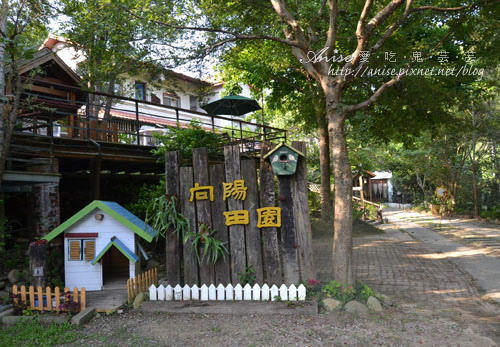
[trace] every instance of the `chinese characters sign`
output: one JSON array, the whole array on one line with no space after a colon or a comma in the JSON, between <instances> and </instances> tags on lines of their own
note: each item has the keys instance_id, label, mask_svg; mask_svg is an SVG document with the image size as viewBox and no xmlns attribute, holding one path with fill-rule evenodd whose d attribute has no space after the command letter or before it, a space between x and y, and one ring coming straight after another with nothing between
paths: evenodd
<instances>
[{"instance_id":1,"label":"chinese characters sign","mask_svg":"<svg viewBox=\"0 0 500 347\"><path fill-rule=\"evenodd\" d=\"M257 225L258 228L271 227L281 227L281 208L277 207L266 207L257 209L258 218ZM245 200L248 187L245 186L245 180L236 180L230 183L222 182L223 190L223 194L222 198L225 202L228 199L232 198L243 201ZM249 210L233 210L229 211L223 212L226 226L237 225L245 225L249 224ZM214 186L200 186L199 183L195 183L194 187L190 189L190 202L201 200L207 200L214 201Z\"/></svg>"}]
</instances>

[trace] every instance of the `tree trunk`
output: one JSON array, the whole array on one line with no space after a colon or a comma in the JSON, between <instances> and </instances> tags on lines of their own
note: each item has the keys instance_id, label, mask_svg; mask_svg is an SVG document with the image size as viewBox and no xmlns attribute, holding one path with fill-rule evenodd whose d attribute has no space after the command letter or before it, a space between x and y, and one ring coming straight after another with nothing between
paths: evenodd
<instances>
[{"instance_id":1,"label":"tree trunk","mask_svg":"<svg viewBox=\"0 0 500 347\"><path fill-rule=\"evenodd\" d=\"M474 216L476 219L480 217L479 210L479 200L477 182L477 164L474 159L472 162L472 168L473 184L473 188L474 208Z\"/></svg>"},{"instance_id":2,"label":"tree trunk","mask_svg":"<svg viewBox=\"0 0 500 347\"><path fill-rule=\"evenodd\" d=\"M499 188L500 186L500 168L498 159L497 154L497 145L496 141L493 141L492 146L492 154L494 165L495 177L498 182Z\"/></svg>"},{"instance_id":3,"label":"tree trunk","mask_svg":"<svg viewBox=\"0 0 500 347\"><path fill-rule=\"evenodd\" d=\"M4 149L6 145L5 139L7 124L7 120L8 116L6 112L5 103L6 103L3 99L5 97L6 89L5 64L5 41L0 40L0 100L1 98L0 107L0 174L0 190L2 185L3 165L1 163L4 163L6 158L3 157ZM8 0L2 0L2 5L0 11L0 31L4 33L6 32L7 20Z\"/></svg>"},{"instance_id":4,"label":"tree trunk","mask_svg":"<svg viewBox=\"0 0 500 347\"><path fill-rule=\"evenodd\" d=\"M111 115L110 113L113 101L113 98L111 97L106 97L105 106L104 112L103 121L107 121L111 120ZM114 94L114 91L115 79L112 79L109 83L108 87L107 94Z\"/></svg>"},{"instance_id":5,"label":"tree trunk","mask_svg":"<svg viewBox=\"0 0 500 347\"><path fill-rule=\"evenodd\" d=\"M321 217L324 221L328 221L331 215L332 209L331 191L330 170L329 138L328 135L328 127L326 119L322 116L318 116L319 136L319 148L320 152L319 156L320 164L321 188Z\"/></svg>"},{"instance_id":6,"label":"tree trunk","mask_svg":"<svg viewBox=\"0 0 500 347\"><path fill-rule=\"evenodd\" d=\"M334 198L335 203L334 214L334 236L332 260L333 260L333 270L334 280L342 284L344 289L354 284L354 275L352 269L352 228L353 224L352 211L352 174L348 156L346 139L344 125L345 116L338 110L339 92L337 88L328 83L325 89L326 106L328 121L328 127L332 157L335 186Z\"/></svg>"}]
</instances>

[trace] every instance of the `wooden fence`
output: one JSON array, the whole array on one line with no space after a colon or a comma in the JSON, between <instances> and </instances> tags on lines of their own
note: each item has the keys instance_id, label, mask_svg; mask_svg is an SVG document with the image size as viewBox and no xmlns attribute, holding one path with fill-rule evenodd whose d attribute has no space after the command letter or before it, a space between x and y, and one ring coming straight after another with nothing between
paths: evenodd
<instances>
[{"instance_id":1,"label":"wooden fence","mask_svg":"<svg viewBox=\"0 0 500 347\"><path fill-rule=\"evenodd\" d=\"M165 287L161 285L157 287L152 284L149 288L149 292L150 300L167 301L183 301L190 300L213 301L251 301L304 301L306 298L306 287L302 284L297 287L293 284L287 287L284 283L279 288L275 285L269 287L266 283L262 287L258 284L251 285L247 284L243 287L239 284L233 287L231 283L226 286L219 284L216 288L213 283L209 286L203 285L199 287L196 285L190 286L186 284L182 288L179 284L174 287L168 285Z\"/></svg>"},{"instance_id":2,"label":"wooden fence","mask_svg":"<svg viewBox=\"0 0 500 347\"><path fill-rule=\"evenodd\" d=\"M192 238L183 246L175 233L166 233L166 278L169 283L194 284L212 283L233 284L240 282L240 277L251 267L256 282L280 285L284 283L288 285L317 278L313 262L312 240L307 197L307 167L305 157L298 161L296 173L292 176L284 176L288 183L287 187L290 198L285 201L283 187L279 189L279 204L276 198L275 176L271 164L267 161L258 162L240 155L240 146L225 146L224 151L224 163L209 162L206 148L192 149L192 166L181 167L181 163L188 158L180 158L179 151L167 152L165 158L166 196L179 196L179 210L189 221L192 233L199 233L203 224L216 231L215 238L225 243L228 253L225 259L220 258L216 263L198 262L191 252ZM263 210L275 209L279 206L280 223L261 224ZM293 146L301 152L306 153L305 143L294 141ZM274 146L263 141L262 146L262 155L272 150Z\"/></svg>"},{"instance_id":3,"label":"wooden fence","mask_svg":"<svg viewBox=\"0 0 500 347\"><path fill-rule=\"evenodd\" d=\"M157 268L153 268L144 272L140 274L134 278L127 280L127 285L128 303L131 304L133 300L138 294L143 292L147 292L149 287L158 283L158 273Z\"/></svg>"},{"instance_id":4,"label":"wooden fence","mask_svg":"<svg viewBox=\"0 0 500 347\"><path fill-rule=\"evenodd\" d=\"M58 312L75 311L75 307L65 307L65 303L69 302L80 303L78 311L84 310L86 307L86 291L83 287L80 291L75 287L71 292L69 288L64 288L64 292L62 294L57 286L53 291L50 287L46 287L45 293L40 285L35 292L34 286L30 286L27 292L25 286L21 286L20 289L15 284L13 287L13 293L16 297L14 299L14 304L19 304L19 299L32 310L45 311L54 311Z\"/></svg>"}]
</instances>

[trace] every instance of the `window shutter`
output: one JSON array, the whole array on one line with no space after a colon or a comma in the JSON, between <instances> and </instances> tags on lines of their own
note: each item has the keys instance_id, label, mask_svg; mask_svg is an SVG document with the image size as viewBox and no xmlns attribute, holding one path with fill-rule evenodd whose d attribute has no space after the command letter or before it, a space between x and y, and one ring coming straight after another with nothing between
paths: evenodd
<instances>
[{"instance_id":1,"label":"window shutter","mask_svg":"<svg viewBox=\"0 0 500 347\"><path fill-rule=\"evenodd\" d=\"M88 261L93 260L95 256L95 240L85 240L84 242L84 246L85 260Z\"/></svg>"},{"instance_id":2,"label":"window shutter","mask_svg":"<svg viewBox=\"0 0 500 347\"><path fill-rule=\"evenodd\" d=\"M81 260L81 248L80 250L81 245L81 241L79 240L72 240L70 241L69 242L69 260Z\"/></svg>"}]
</instances>

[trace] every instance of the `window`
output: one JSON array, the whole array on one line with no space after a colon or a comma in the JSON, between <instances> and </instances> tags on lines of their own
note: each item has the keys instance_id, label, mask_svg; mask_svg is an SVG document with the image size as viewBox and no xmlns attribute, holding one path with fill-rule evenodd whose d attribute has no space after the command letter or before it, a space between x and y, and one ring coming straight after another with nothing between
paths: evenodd
<instances>
[{"instance_id":1,"label":"window","mask_svg":"<svg viewBox=\"0 0 500 347\"><path fill-rule=\"evenodd\" d=\"M145 95L146 97L146 87L145 83L141 82L135 82L135 97L136 99L145 101L146 100Z\"/></svg>"},{"instance_id":2,"label":"window","mask_svg":"<svg viewBox=\"0 0 500 347\"><path fill-rule=\"evenodd\" d=\"M198 97L196 96L190 95L190 109L194 111L198 110L197 109L198 103Z\"/></svg>"},{"instance_id":3,"label":"window","mask_svg":"<svg viewBox=\"0 0 500 347\"><path fill-rule=\"evenodd\" d=\"M80 261L82 260L89 261L95 258L95 240L68 240L69 248L69 260L76 261Z\"/></svg>"},{"instance_id":4,"label":"window","mask_svg":"<svg viewBox=\"0 0 500 347\"><path fill-rule=\"evenodd\" d=\"M163 105L178 107L180 107L180 98L176 95L174 93L168 92L164 92L163 95Z\"/></svg>"},{"instance_id":5,"label":"window","mask_svg":"<svg viewBox=\"0 0 500 347\"><path fill-rule=\"evenodd\" d=\"M161 101L160 100L156 95L152 94L151 95L151 102L157 104L161 104Z\"/></svg>"},{"instance_id":6,"label":"window","mask_svg":"<svg viewBox=\"0 0 500 347\"><path fill-rule=\"evenodd\" d=\"M113 91L114 95L122 95L122 86L120 84L116 83L115 83L113 87Z\"/></svg>"}]
</instances>

